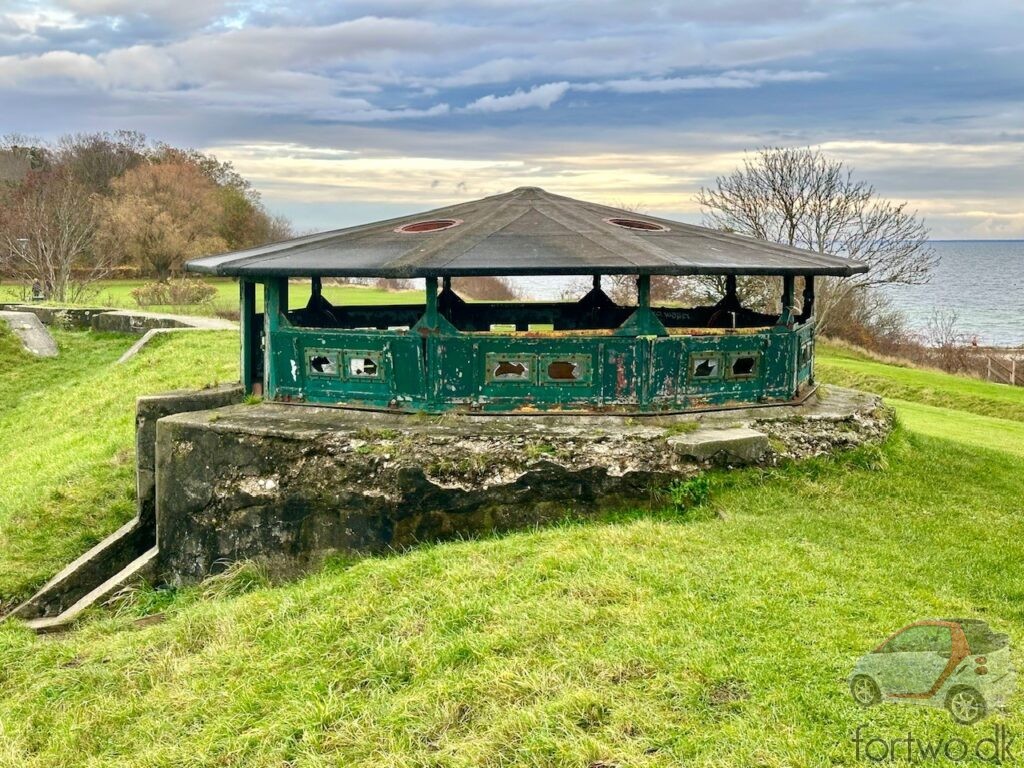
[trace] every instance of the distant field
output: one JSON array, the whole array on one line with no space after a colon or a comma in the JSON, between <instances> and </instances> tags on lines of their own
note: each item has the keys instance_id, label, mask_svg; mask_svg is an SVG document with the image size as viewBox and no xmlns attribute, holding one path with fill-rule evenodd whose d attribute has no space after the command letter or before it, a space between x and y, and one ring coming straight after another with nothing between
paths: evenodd
<instances>
[{"instance_id":1,"label":"distant field","mask_svg":"<svg viewBox=\"0 0 1024 768\"><path fill-rule=\"evenodd\" d=\"M179 314L226 315L238 312L239 296L238 282L228 278L206 278L205 282L217 287L217 294L211 301L198 305L148 305L141 308L131 294L132 289L150 282L143 280L120 280L104 281L96 286L97 292L88 299L78 303L88 306L140 309L156 312L167 312ZM339 305L352 304L369 305L415 303L423 301L423 293L419 291L386 291L366 286L324 285L323 294L331 303ZM301 306L308 301L310 294L309 280L290 284L290 305ZM24 297L22 286L0 285L0 302L22 301ZM257 301L262 303L262 288L257 285Z\"/></svg>"}]
</instances>

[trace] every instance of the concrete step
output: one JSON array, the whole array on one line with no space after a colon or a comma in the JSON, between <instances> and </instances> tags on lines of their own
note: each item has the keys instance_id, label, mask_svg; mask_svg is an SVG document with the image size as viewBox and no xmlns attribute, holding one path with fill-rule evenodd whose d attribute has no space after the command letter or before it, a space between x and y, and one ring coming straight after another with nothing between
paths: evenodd
<instances>
[{"instance_id":1,"label":"concrete step","mask_svg":"<svg viewBox=\"0 0 1024 768\"><path fill-rule=\"evenodd\" d=\"M69 628L85 610L100 602L105 600L136 580L152 575L158 555L158 549L154 547L130 563L123 569L106 580L61 613L55 616L34 619L26 622L27 626L40 634L63 631Z\"/></svg>"},{"instance_id":2,"label":"concrete step","mask_svg":"<svg viewBox=\"0 0 1024 768\"><path fill-rule=\"evenodd\" d=\"M28 620L57 615L68 608L113 574L118 573L156 544L153 524L146 525L137 516L81 555L55 575L30 598L12 610L9 615Z\"/></svg>"},{"instance_id":3,"label":"concrete step","mask_svg":"<svg viewBox=\"0 0 1024 768\"><path fill-rule=\"evenodd\" d=\"M702 428L692 433L671 437L667 441L678 454L701 461L721 459L734 464L753 464L762 458L769 448L768 438L764 433L745 427L706 429Z\"/></svg>"}]
</instances>

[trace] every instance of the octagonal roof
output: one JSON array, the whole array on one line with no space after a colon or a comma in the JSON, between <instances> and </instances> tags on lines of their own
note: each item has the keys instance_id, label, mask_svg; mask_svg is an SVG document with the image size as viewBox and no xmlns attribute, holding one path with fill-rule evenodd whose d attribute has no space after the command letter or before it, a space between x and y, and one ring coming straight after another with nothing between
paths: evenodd
<instances>
[{"instance_id":1,"label":"octagonal roof","mask_svg":"<svg viewBox=\"0 0 1024 768\"><path fill-rule=\"evenodd\" d=\"M860 262L556 195L535 187L520 187L510 192L402 217L311 235L230 253L194 259L186 265L189 271L256 278L265 276L412 277L487 275L646 274L830 275L843 276L868 271Z\"/></svg>"}]
</instances>

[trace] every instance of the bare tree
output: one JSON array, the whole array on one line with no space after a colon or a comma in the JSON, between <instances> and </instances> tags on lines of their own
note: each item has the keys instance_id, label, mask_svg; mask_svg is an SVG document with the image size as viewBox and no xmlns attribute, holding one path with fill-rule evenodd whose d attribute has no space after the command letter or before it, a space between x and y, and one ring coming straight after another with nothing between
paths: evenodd
<instances>
[{"instance_id":1,"label":"bare tree","mask_svg":"<svg viewBox=\"0 0 1024 768\"><path fill-rule=\"evenodd\" d=\"M59 169L34 173L16 188L9 191L0 212L0 258L6 262L6 271L18 279L37 283L46 290L49 298L58 301L75 301L87 295L93 283L106 277L115 265L110 257L96 251L94 247L99 218L94 196L64 170Z\"/></svg>"},{"instance_id":2,"label":"bare tree","mask_svg":"<svg viewBox=\"0 0 1024 768\"><path fill-rule=\"evenodd\" d=\"M145 135L137 131L119 130L112 133L105 132L84 134L73 134L62 136L53 152L57 161L67 166L78 181L91 191L107 195L111 192L111 183L129 170L143 163L150 152Z\"/></svg>"},{"instance_id":3,"label":"bare tree","mask_svg":"<svg viewBox=\"0 0 1024 768\"><path fill-rule=\"evenodd\" d=\"M955 310L941 310L935 309L929 318L923 333L923 342L932 350L938 366L948 372L958 373L968 368L970 363L970 351L967 336L960 328L959 315Z\"/></svg>"},{"instance_id":4,"label":"bare tree","mask_svg":"<svg viewBox=\"0 0 1024 768\"><path fill-rule=\"evenodd\" d=\"M700 189L697 199L710 226L823 253L841 255L867 263L869 272L843 279L818 278L816 310L820 330L827 330L832 310L853 295L889 284L919 284L927 281L935 260L925 226L905 204L880 200L872 186L854 179L851 169L811 148L766 148L745 159L742 167L715 180L713 187Z\"/></svg>"}]
</instances>

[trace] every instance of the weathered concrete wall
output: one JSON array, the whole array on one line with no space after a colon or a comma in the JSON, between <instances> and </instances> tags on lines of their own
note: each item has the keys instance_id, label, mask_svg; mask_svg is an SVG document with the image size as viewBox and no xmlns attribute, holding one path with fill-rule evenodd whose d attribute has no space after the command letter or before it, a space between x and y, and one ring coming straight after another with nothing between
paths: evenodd
<instances>
[{"instance_id":1,"label":"weathered concrete wall","mask_svg":"<svg viewBox=\"0 0 1024 768\"><path fill-rule=\"evenodd\" d=\"M0 304L0 310L7 310L33 313L43 324L76 329L90 329L105 332L113 332L143 334L153 329L186 328L209 330L237 330L238 324L222 318L197 315L178 315L148 312L140 310L119 310L107 308L65 307L42 306L35 304L18 303L14 304Z\"/></svg>"},{"instance_id":2,"label":"weathered concrete wall","mask_svg":"<svg viewBox=\"0 0 1024 768\"><path fill-rule=\"evenodd\" d=\"M156 429L157 531L161 577L174 584L201 579L234 560L262 559L275 575L290 575L308 569L333 552L378 552L422 542L510 530L608 509L647 507L671 480L693 474L712 463L771 463L783 456L805 456L884 437L891 423L878 398L856 394L831 395L829 403L715 415L643 419L604 417L451 417L433 418L278 405L240 406L175 415L159 420ZM778 425L793 423L794 415L814 428L792 431ZM709 431L690 433L696 420ZM801 434L801 440L787 440L787 434Z\"/></svg>"},{"instance_id":3,"label":"weathered concrete wall","mask_svg":"<svg viewBox=\"0 0 1024 768\"><path fill-rule=\"evenodd\" d=\"M110 310L106 308L84 307L51 307L32 304L7 304L0 307L17 311L30 312L38 317L44 325L75 329L88 329L92 327L93 318Z\"/></svg>"},{"instance_id":4,"label":"weathered concrete wall","mask_svg":"<svg viewBox=\"0 0 1024 768\"><path fill-rule=\"evenodd\" d=\"M242 386L235 384L194 391L187 390L140 397L137 401L136 413L137 485L137 516L64 568L30 598L12 610L10 614L26 619L46 619L45 626L49 628L71 622L91 597L102 596L122 583L122 579L134 579L155 576L155 556L141 568L142 559L156 546L155 479L155 457L156 427L158 420L171 414L222 407L241 402L244 396ZM63 617L64 621L49 621L59 616Z\"/></svg>"},{"instance_id":5,"label":"weathered concrete wall","mask_svg":"<svg viewBox=\"0 0 1024 768\"><path fill-rule=\"evenodd\" d=\"M20 340L24 350L37 357L56 357L59 352L57 345L47 329L37 317L31 313L11 311L0 311L0 323L7 325L15 336Z\"/></svg>"},{"instance_id":6,"label":"weathered concrete wall","mask_svg":"<svg viewBox=\"0 0 1024 768\"><path fill-rule=\"evenodd\" d=\"M95 316L92 320L92 329L101 331L143 334L150 330L160 328L196 328L208 330L237 330L238 324L221 318L196 315L175 315L134 310L111 310Z\"/></svg>"},{"instance_id":7,"label":"weathered concrete wall","mask_svg":"<svg viewBox=\"0 0 1024 768\"><path fill-rule=\"evenodd\" d=\"M155 468L156 426L159 419L172 414L217 408L242 402L245 392L239 383L200 390L184 390L139 397L136 402L136 436L137 504L138 516L143 525L155 536Z\"/></svg>"}]
</instances>

